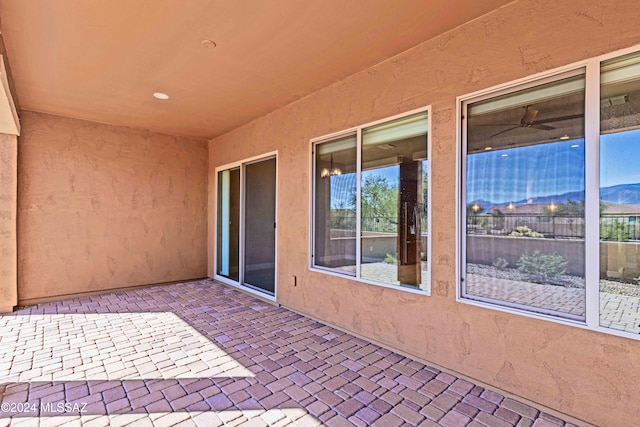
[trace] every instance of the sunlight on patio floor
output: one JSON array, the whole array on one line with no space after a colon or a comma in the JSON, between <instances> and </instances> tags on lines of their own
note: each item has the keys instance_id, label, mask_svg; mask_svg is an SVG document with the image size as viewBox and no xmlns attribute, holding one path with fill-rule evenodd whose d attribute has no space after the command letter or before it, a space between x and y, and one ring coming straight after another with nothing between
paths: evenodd
<instances>
[{"instance_id":1,"label":"sunlight on patio floor","mask_svg":"<svg viewBox=\"0 0 640 427\"><path fill-rule=\"evenodd\" d=\"M174 313L166 312L143 312L138 313L62 314L0 317L0 378L7 382L44 381L78 381L156 379L178 379L212 377L254 377L253 373L240 364Z\"/></svg>"}]
</instances>

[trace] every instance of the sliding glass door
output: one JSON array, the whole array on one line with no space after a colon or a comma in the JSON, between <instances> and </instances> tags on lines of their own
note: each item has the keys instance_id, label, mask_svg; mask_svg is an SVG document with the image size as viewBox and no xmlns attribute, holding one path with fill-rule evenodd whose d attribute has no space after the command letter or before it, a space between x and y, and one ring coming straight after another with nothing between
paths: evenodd
<instances>
[{"instance_id":1,"label":"sliding glass door","mask_svg":"<svg viewBox=\"0 0 640 427\"><path fill-rule=\"evenodd\" d=\"M275 158L245 165L245 180L244 253L244 283L271 293L275 292L275 192L276 162Z\"/></svg>"},{"instance_id":2,"label":"sliding glass door","mask_svg":"<svg viewBox=\"0 0 640 427\"><path fill-rule=\"evenodd\" d=\"M216 278L272 295L275 295L276 201L276 157L267 158L244 163L238 166L218 171L217 176L217 203Z\"/></svg>"},{"instance_id":3,"label":"sliding glass door","mask_svg":"<svg viewBox=\"0 0 640 427\"><path fill-rule=\"evenodd\" d=\"M217 263L216 274L220 276L228 278L234 281L239 281L239 248L240 216L240 167L218 172L218 205L217 228Z\"/></svg>"}]
</instances>

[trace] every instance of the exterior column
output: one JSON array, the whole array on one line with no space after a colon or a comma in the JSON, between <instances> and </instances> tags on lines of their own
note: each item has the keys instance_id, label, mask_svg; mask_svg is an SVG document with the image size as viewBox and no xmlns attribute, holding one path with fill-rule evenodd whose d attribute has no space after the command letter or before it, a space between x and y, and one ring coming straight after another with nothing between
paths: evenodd
<instances>
[{"instance_id":1,"label":"exterior column","mask_svg":"<svg viewBox=\"0 0 640 427\"><path fill-rule=\"evenodd\" d=\"M421 284L421 264L420 243L421 239L420 212L422 199L421 162L406 159L400 166L400 187L398 212L399 216L398 221L398 279L400 283L418 286Z\"/></svg>"},{"instance_id":2,"label":"exterior column","mask_svg":"<svg viewBox=\"0 0 640 427\"><path fill-rule=\"evenodd\" d=\"M17 135L0 134L0 313L11 312L17 304Z\"/></svg>"}]
</instances>

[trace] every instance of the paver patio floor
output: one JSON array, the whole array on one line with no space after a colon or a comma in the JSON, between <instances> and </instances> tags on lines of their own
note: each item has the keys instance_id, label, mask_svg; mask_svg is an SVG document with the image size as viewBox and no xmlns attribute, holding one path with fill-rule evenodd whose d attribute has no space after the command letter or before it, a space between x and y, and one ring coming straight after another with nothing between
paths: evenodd
<instances>
[{"instance_id":1,"label":"paver patio floor","mask_svg":"<svg viewBox=\"0 0 640 427\"><path fill-rule=\"evenodd\" d=\"M572 314L581 317L585 317L586 297L584 289L547 285L495 278L470 273L467 277L467 289L470 294L523 305ZM640 298L632 296L619 295L600 291L599 295L600 305L600 321L602 326L633 333L640 333Z\"/></svg>"},{"instance_id":2,"label":"paver patio floor","mask_svg":"<svg viewBox=\"0 0 640 427\"><path fill-rule=\"evenodd\" d=\"M572 425L532 407L383 348L303 316L209 280L204 280L125 291L43 304L0 316L0 426L116 425L201 426L237 425L364 426L555 426Z\"/></svg>"}]
</instances>

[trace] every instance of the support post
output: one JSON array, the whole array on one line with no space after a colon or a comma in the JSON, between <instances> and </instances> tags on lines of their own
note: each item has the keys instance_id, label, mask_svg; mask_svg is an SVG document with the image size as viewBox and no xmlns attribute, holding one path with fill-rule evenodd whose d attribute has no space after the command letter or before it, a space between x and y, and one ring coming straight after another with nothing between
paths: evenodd
<instances>
[{"instance_id":1,"label":"support post","mask_svg":"<svg viewBox=\"0 0 640 427\"><path fill-rule=\"evenodd\" d=\"M0 313L12 312L17 303L17 173L17 135L0 134Z\"/></svg>"},{"instance_id":2,"label":"support post","mask_svg":"<svg viewBox=\"0 0 640 427\"><path fill-rule=\"evenodd\" d=\"M399 216L398 221L398 281L403 284L420 286L421 282L421 234L420 213L422 205L422 172L421 162L405 159L400 165L400 184L398 212Z\"/></svg>"}]
</instances>

